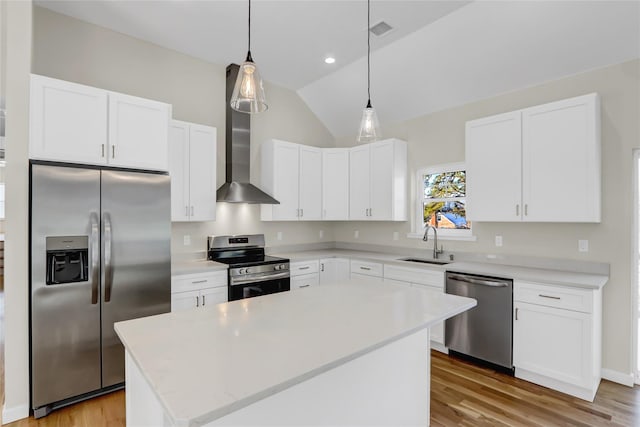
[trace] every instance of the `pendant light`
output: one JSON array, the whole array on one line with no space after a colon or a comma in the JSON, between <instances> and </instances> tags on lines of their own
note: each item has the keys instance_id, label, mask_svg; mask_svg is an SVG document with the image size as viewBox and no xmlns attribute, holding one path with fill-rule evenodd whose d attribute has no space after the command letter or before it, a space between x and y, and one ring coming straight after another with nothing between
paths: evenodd
<instances>
[{"instance_id":1,"label":"pendant light","mask_svg":"<svg viewBox=\"0 0 640 427\"><path fill-rule=\"evenodd\" d=\"M249 0L248 27L248 53L245 61L240 67L230 102L231 108L240 112L251 113L257 113L266 111L268 107L266 101L262 80L251 55L251 0Z\"/></svg>"},{"instance_id":2,"label":"pendant light","mask_svg":"<svg viewBox=\"0 0 640 427\"><path fill-rule=\"evenodd\" d=\"M358 138L358 142L369 142L378 140L381 136L378 119L375 109L371 106L370 85L370 33L371 35L370 26L370 0L367 0L367 82L368 99L367 104L363 112Z\"/></svg>"}]
</instances>

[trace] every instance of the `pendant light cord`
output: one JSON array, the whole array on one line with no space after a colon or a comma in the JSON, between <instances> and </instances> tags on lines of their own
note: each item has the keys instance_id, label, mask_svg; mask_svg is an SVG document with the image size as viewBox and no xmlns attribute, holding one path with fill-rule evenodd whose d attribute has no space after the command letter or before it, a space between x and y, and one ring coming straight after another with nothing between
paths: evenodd
<instances>
[{"instance_id":1,"label":"pendant light cord","mask_svg":"<svg viewBox=\"0 0 640 427\"><path fill-rule=\"evenodd\" d=\"M249 0L248 17L248 50L250 53L251 39L251 0Z\"/></svg>"},{"instance_id":2,"label":"pendant light cord","mask_svg":"<svg viewBox=\"0 0 640 427\"><path fill-rule=\"evenodd\" d=\"M367 0L367 7L368 9L367 18L367 72L368 81L367 85L368 99L367 108L371 108L370 91L370 0Z\"/></svg>"}]
</instances>

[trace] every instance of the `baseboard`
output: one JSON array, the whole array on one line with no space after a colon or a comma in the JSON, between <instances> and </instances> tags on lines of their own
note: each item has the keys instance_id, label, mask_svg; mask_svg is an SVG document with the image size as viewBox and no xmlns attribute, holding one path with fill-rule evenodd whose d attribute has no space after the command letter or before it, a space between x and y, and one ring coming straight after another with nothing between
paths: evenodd
<instances>
[{"instance_id":1,"label":"baseboard","mask_svg":"<svg viewBox=\"0 0 640 427\"><path fill-rule=\"evenodd\" d=\"M633 374L626 374L621 372L603 368L601 372L602 379L604 379L623 385L630 387L634 387L634 378Z\"/></svg>"},{"instance_id":2,"label":"baseboard","mask_svg":"<svg viewBox=\"0 0 640 427\"><path fill-rule=\"evenodd\" d=\"M28 404L24 405L21 405L9 408L3 405L2 412L2 425L6 424L25 418L29 418L29 405Z\"/></svg>"}]
</instances>

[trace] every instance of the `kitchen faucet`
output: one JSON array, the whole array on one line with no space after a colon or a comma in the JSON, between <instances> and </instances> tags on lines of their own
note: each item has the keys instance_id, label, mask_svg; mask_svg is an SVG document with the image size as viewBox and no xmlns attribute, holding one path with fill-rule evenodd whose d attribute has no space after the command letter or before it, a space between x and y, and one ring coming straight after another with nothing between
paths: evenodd
<instances>
[{"instance_id":1,"label":"kitchen faucet","mask_svg":"<svg viewBox=\"0 0 640 427\"><path fill-rule=\"evenodd\" d=\"M442 248L438 251L437 229L431 225L427 225L425 231L423 238L423 241L427 242L428 240L428 233L430 229L433 229L434 235L433 256L434 259L438 259L438 255L444 252Z\"/></svg>"}]
</instances>

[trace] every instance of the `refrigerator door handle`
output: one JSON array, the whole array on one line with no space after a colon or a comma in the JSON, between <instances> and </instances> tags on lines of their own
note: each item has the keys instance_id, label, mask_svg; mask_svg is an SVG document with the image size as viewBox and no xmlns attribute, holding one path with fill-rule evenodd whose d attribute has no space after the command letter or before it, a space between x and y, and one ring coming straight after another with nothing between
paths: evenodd
<instances>
[{"instance_id":1,"label":"refrigerator door handle","mask_svg":"<svg viewBox=\"0 0 640 427\"><path fill-rule=\"evenodd\" d=\"M90 214L91 236L90 234L91 255L91 290L92 288L91 304L98 304L99 278L99 225L98 223L99 219L97 213L93 212Z\"/></svg>"},{"instance_id":2,"label":"refrigerator door handle","mask_svg":"<svg viewBox=\"0 0 640 427\"><path fill-rule=\"evenodd\" d=\"M112 227L110 215L108 213L104 213L103 217L104 225L104 250L105 286L105 302L109 302L111 298L111 291L113 280L112 250Z\"/></svg>"}]
</instances>

